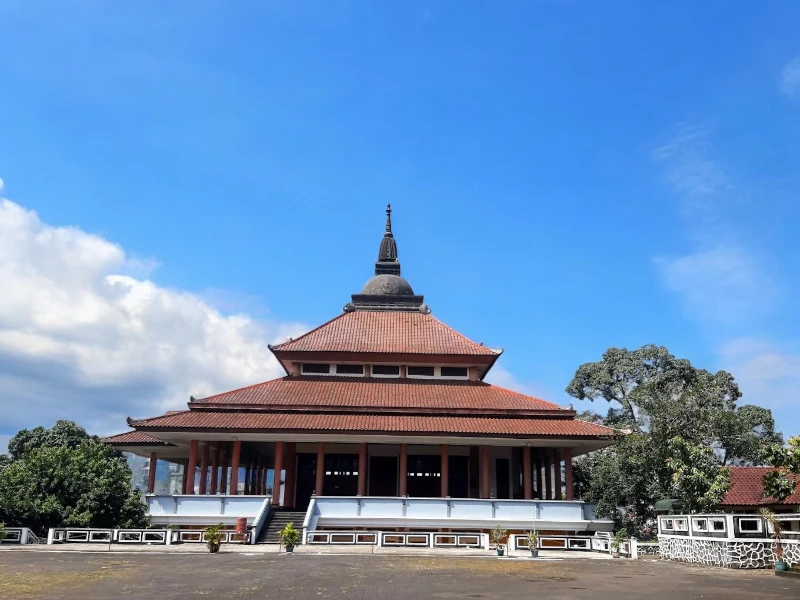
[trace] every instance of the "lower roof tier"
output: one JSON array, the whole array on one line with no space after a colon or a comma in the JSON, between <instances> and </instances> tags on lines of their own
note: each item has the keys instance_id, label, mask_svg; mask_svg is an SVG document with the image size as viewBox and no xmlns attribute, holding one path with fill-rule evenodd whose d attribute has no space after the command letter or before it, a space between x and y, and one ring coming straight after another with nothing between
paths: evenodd
<instances>
[{"instance_id":1,"label":"lower roof tier","mask_svg":"<svg viewBox=\"0 0 800 600\"><path fill-rule=\"evenodd\" d=\"M296 412L284 413L193 411L186 411L143 420L129 420L129 425L140 431L156 432L181 430L185 431L296 432L344 432L370 435L383 434L406 434L517 437L540 437L544 436L605 439L612 439L615 430L600 425L572 419L560 419L461 417L379 414L313 414Z\"/></svg>"}]
</instances>

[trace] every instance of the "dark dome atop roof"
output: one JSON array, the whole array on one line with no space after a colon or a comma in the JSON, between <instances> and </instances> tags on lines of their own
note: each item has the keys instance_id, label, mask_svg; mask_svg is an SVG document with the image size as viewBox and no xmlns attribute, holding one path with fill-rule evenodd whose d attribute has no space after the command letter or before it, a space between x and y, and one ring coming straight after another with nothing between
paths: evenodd
<instances>
[{"instance_id":1,"label":"dark dome atop roof","mask_svg":"<svg viewBox=\"0 0 800 600\"><path fill-rule=\"evenodd\" d=\"M383 296L413 296L414 293L410 285L405 279L398 275L388 274L380 274L373 277L366 283L361 292L362 295Z\"/></svg>"}]
</instances>

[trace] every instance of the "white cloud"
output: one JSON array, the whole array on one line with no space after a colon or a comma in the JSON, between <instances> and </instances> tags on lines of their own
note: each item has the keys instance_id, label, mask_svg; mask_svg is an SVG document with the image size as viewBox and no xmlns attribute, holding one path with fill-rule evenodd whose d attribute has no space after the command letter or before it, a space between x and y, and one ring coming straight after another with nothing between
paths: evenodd
<instances>
[{"instance_id":1,"label":"white cloud","mask_svg":"<svg viewBox=\"0 0 800 600\"><path fill-rule=\"evenodd\" d=\"M779 345L756 338L739 338L728 341L719 350L720 366L734 374L743 394L743 402L760 405L780 411L785 408L787 420L797 423L796 408L797 391L800 387L800 353ZM797 431L787 433L796 435Z\"/></svg>"},{"instance_id":2,"label":"white cloud","mask_svg":"<svg viewBox=\"0 0 800 600\"><path fill-rule=\"evenodd\" d=\"M800 97L800 55L790 61L784 68L781 74L780 83L781 91L787 96L791 98L796 98Z\"/></svg>"},{"instance_id":3,"label":"white cloud","mask_svg":"<svg viewBox=\"0 0 800 600\"><path fill-rule=\"evenodd\" d=\"M663 166L666 180L677 194L686 200L687 196L698 197L716 193L728 187L728 177L712 155L709 138L711 127L707 122L693 125L681 124L676 126L673 136L665 143L654 150L652 156L655 161ZM702 206L695 197L691 207L697 208Z\"/></svg>"},{"instance_id":4,"label":"white cloud","mask_svg":"<svg viewBox=\"0 0 800 600\"><path fill-rule=\"evenodd\" d=\"M41 222L35 213L0 197L0 327L0 434L14 433L19 428L51 423L59 418L74 419L93 433L104 434L125 430L125 416L151 416L167 410L184 408L189 398L277 377L283 372L267 348L267 344L307 330L306 326L256 320L245 314L223 314L196 293L164 288L149 280L133 277L130 272L150 272L155 262L130 259L120 247L100 237L69 227L53 227Z\"/></svg>"},{"instance_id":5,"label":"white cloud","mask_svg":"<svg viewBox=\"0 0 800 600\"><path fill-rule=\"evenodd\" d=\"M773 305L777 292L760 261L749 251L739 246L728 244L702 250L672 259L658 258L656 264L667 288L679 295L688 316L699 320L726 323L740 322L767 313Z\"/></svg>"},{"instance_id":6,"label":"white cloud","mask_svg":"<svg viewBox=\"0 0 800 600\"><path fill-rule=\"evenodd\" d=\"M498 365L494 365L485 378L485 382L514 391L558 404L561 403L555 398L558 396L563 396L564 394L557 395L550 391L544 385L528 381L522 381L509 371L503 367Z\"/></svg>"}]
</instances>

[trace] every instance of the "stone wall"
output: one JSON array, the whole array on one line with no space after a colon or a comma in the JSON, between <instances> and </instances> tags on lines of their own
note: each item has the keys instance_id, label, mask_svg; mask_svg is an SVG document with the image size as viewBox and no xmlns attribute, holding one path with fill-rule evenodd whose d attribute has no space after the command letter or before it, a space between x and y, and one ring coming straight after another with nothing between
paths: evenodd
<instances>
[{"instance_id":1,"label":"stone wall","mask_svg":"<svg viewBox=\"0 0 800 600\"><path fill-rule=\"evenodd\" d=\"M765 568L774 566L774 543L770 541L702 540L693 538L665 536L661 535L659 539L660 553L663 559L730 568L747 569ZM790 566L800 564L800 541L784 541L784 559Z\"/></svg>"}]
</instances>

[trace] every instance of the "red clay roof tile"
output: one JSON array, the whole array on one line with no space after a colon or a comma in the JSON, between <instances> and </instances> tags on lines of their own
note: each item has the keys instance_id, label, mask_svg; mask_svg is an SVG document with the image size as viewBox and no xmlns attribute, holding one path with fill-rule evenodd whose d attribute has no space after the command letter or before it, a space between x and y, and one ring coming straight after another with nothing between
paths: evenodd
<instances>
[{"instance_id":1,"label":"red clay roof tile","mask_svg":"<svg viewBox=\"0 0 800 600\"><path fill-rule=\"evenodd\" d=\"M343 314L299 337L273 347L276 352L298 351L303 352L337 352L466 355L498 356L501 352L475 343L430 315L418 312L384 311L356 311Z\"/></svg>"},{"instance_id":2,"label":"red clay roof tile","mask_svg":"<svg viewBox=\"0 0 800 600\"><path fill-rule=\"evenodd\" d=\"M192 405L254 405L277 408L301 407L369 408L437 410L441 412L470 410L483 412L530 411L568 411L557 404L481 382L453 381L435 381L404 379L356 378L326 376L320 377L286 377L197 400Z\"/></svg>"},{"instance_id":3,"label":"red clay roof tile","mask_svg":"<svg viewBox=\"0 0 800 600\"><path fill-rule=\"evenodd\" d=\"M138 444L149 445L173 445L142 432L136 431L130 431L124 433L108 437L102 439L103 442L113 445L134 445Z\"/></svg>"},{"instance_id":4,"label":"red clay roof tile","mask_svg":"<svg viewBox=\"0 0 800 600\"><path fill-rule=\"evenodd\" d=\"M763 498L763 477L769 471L773 470L772 467L731 467L730 474L730 487L725 498L721 504L723 506L751 506L781 504L773 498ZM800 504L800 477L794 476L799 484L795 493L786 500L782 504Z\"/></svg>"},{"instance_id":5,"label":"red clay roof tile","mask_svg":"<svg viewBox=\"0 0 800 600\"><path fill-rule=\"evenodd\" d=\"M263 413L195 411L188 411L183 413L141 420L131 420L130 424L135 427L156 430L174 429L271 430L298 431L302 430L321 431L344 431L382 433L458 434L498 436L537 436L610 437L615 433L612 429L586 422L569 419L558 419L415 416L363 414L359 415L347 414Z\"/></svg>"}]
</instances>

